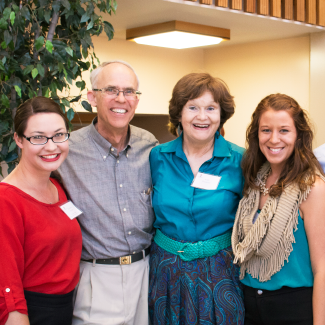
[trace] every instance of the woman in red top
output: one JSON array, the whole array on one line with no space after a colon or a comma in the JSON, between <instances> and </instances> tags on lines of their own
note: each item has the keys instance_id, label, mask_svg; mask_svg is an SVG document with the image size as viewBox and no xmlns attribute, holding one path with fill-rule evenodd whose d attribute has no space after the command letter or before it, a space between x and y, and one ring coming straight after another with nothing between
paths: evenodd
<instances>
[{"instance_id":1,"label":"woman in red top","mask_svg":"<svg viewBox=\"0 0 325 325\"><path fill-rule=\"evenodd\" d=\"M68 122L61 110L59 105L52 100L44 97L38 97L27 101L18 108L14 122L16 131L14 137L17 145L21 150L20 162L13 172L0 183L0 245L1 249L0 294L0 325L6 324L33 325L71 325L73 308L72 301L73 291L79 280L79 266L82 244L81 232L77 220L72 218L71 213L66 214L61 208L67 203L66 195L59 183L50 177L51 172L57 169L67 156L69 150L68 143Z\"/></svg>"}]
</instances>

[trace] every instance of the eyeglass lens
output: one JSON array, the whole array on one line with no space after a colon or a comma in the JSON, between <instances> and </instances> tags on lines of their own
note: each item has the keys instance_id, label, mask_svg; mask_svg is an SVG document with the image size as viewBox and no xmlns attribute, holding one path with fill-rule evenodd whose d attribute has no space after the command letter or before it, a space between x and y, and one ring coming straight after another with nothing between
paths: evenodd
<instances>
[{"instance_id":1,"label":"eyeglass lens","mask_svg":"<svg viewBox=\"0 0 325 325\"><path fill-rule=\"evenodd\" d=\"M68 140L69 136L69 134L67 133L59 133L61 134L57 134L52 137L49 138L45 136L38 136L32 137L30 138L30 142L33 144L45 144L50 138L55 143L60 143L65 141Z\"/></svg>"}]
</instances>

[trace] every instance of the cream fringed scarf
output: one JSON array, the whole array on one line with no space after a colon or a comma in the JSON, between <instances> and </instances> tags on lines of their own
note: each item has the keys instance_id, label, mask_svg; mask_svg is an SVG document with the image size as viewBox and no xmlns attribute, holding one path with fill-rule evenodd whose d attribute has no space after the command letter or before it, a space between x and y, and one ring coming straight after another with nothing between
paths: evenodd
<instances>
[{"instance_id":1,"label":"cream fringed scarf","mask_svg":"<svg viewBox=\"0 0 325 325\"><path fill-rule=\"evenodd\" d=\"M285 260L287 261L290 254L293 249L291 244L295 242L294 230L297 230L299 206L307 197L312 187L308 187L306 191L301 191L296 183L287 186L283 192L279 197L269 197L263 207L255 223L253 225L253 219L258 209L260 194L260 190L249 189L248 195L241 200L237 211L232 236L232 244L234 255L234 262L239 263L241 267L240 274L240 279L244 279L246 270L253 278L257 278L262 282L270 280L271 276L278 272L283 266ZM269 171L270 167L269 163L265 163L257 174L257 185L261 182L265 174ZM323 179L323 176L318 175Z\"/></svg>"}]
</instances>

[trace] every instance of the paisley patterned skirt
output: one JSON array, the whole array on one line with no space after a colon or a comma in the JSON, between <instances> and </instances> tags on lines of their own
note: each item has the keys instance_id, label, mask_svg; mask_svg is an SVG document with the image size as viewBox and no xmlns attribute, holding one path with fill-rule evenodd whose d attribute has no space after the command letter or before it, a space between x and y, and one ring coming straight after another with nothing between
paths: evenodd
<instances>
[{"instance_id":1,"label":"paisley patterned skirt","mask_svg":"<svg viewBox=\"0 0 325 325\"><path fill-rule=\"evenodd\" d=\"M166 251L153 242L150 255L149 296L149 312L152 325L243 325L245 316L243 298L242 286L239 280L239 270L238 266L233 264L233 255L231 247L221 250L217 255L188 262L183 261L177 256Z\"/></svg>"}]
</instances>

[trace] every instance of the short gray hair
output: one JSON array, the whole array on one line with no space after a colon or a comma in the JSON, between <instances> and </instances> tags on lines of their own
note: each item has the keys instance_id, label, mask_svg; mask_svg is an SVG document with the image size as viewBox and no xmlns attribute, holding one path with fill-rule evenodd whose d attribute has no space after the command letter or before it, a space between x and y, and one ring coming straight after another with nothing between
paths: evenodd
<instances>
[{"instance_id":1,"label":"short gray hair","mask_svg":"<svg viewBox=\"0 0 325 325\"><path fill-rule=\"evenodd\" d=\"M112 60L114 61L110 61L104 62L99 66L91 72L90 77L90 81L93 89L97 87L97 80L98 76L102 71L104 67L108 65L113 63L117 63L122 64L126 66L135 74L137 81L137 89L139 89L139 80L138 76L132 66L128 63L124 61L118 60Z\"/></svg>"}]
</instances>

